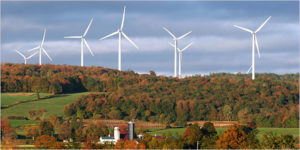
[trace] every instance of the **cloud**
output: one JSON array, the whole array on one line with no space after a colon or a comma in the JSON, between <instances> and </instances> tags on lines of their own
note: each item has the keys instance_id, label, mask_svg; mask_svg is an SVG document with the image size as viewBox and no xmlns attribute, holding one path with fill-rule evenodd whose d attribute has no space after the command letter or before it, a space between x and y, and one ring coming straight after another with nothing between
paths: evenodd
<instances>
[{"instance_id":1,"label":"cloud","mask_svg":"<svg viewBox=\"0 0 300 150\"><path fill-rule=\"evenodd\" d=\"M1 47L2 51L2 62L22 62L22 59L17 56L14 50L17 49L29 55L26 51L40 44L42 36L42 28L47 27L46 41L44 46L55 62L50 62L44 55L42 60L46 63L80 65L80 39L64 39L63 37L69 35L79 35L83 33L91 18L95 18L86 39L96 56L92 57L84 45L84 59L85 65L92 65L117 68L118 36L113 37L103 40L98 39L117 30L120 26L122 15L122 8L124 4L128 5L126 16L124 32L140 47L139 51L124 38L122 40L122 68L147 73L152 69L160 74L173 75L174 49L167 43L174 41L161 27L165 26L177 36L181 35L191 30L193 32L185 38L179 41L179 47L183 49L190 41L195 43L183 53L183 73L187 75L214 72L240 72L247 71L251 63L251 34L233 27L234 24L254 30L270 15L274 16L257 35L262 59L256 58L257 72L273 72L277 73L298 72L299 44L299 26L297 8L289 4L283 3L269 3L209 2L149 2L145 3L137 2L124 3L94 2L63 2L59 3L55 2L41 3L36 2L25 6L21 3L5 4L2 20L2 33L3 39ZM38 59L34 57L29 63L36 63Z\"/></svg>"}]
</instances>

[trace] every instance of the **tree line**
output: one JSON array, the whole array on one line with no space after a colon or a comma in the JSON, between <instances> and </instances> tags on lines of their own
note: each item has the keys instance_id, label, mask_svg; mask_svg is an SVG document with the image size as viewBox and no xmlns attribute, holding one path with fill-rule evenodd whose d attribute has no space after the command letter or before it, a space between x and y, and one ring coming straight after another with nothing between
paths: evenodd
<instances>
[{"instance_id":1,"label":"tree line","mask_svg":"<svg viewBox=\"0 0 300 150\"><path fill-rule=\"evenodd\" d=\"M179 125L184 125L186 121L201 120L214 120L238 121L243 124L250 122L256 122L258 127L299 127L299 73L282 75L272 74L258 74L256 80L251 80L250 75L238 73L239 74L218 73L205 76L194 76L181 79L170 77L158 76L152 71L148 74L138 74L131 71L121 71L99 67L85 67L61 65L42 65L2 64L1 69L2 80L1 81L1 88L2 92L28 92L32 91L56 93L63 93L89 91L98 92L84 96L78 98L75 102L68 105L63 109L66 116L74 116L85 119L94 118L100 118L123 119L127 120L134 119L157 122L168 124L175 123Z\"/></svg>"}]
</instances>

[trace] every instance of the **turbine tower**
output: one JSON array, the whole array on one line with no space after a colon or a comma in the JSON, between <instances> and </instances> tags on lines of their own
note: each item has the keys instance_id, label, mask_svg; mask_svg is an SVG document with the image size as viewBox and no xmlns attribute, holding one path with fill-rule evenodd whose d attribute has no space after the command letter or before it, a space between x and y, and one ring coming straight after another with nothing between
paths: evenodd
<instances>
[{"instance_id":1,"label":"turbine tower","mask_svg":"<svg viewBox=\"0 0 300 150\"><path fill-rule=\"evenodd\" d=\"M44 52L46 55L50 60L51 62L52 60L52 59L47 52L43 47L44 42L46 33L46 29L44 29L44 32L42 41L40 45L32 49L28 50L29 52L35 50L39 49L39 65L42 65L42 53Z\"/></svg>"},{"instance_id":2,"label":"turbine tower","mask_svg":"<svg viewBox=\"0 0 300 150\"><path fill-rule=\"evenodd\" d=\"M135 48L139 49L137 45L123 32L124 21L125 17L126 6L124 6L124 8L122 20L120 28L115 32L112 33L100 39L101 40L102 40L115 35L118 34L119 39L118 44L118 70L121 71L121 44L122 36L124 36Z\"/></svg>"},{"instance_id":3,"label":"turbine tower","mask_svg":"<svg viewBox=\"0 0 300 150\"><path fill-rule=\"evenodd\" d=\"M194 43L192 41L191 43L187 45L187 46L180 50L178 47L177 50L179 54L179 72L178 75L180 79L182 77L181 74L182 59L182 52L186 50L188 48ZM169 43L171 46L175 47L173 44Z\"/></svg>"},{"instance_id":4,"label":"turbine tower","mask_svg":"<svg viewBox=\"0 0 300 150\"><path fill-rule=\"evenodd\" d=\"M257 32L261 30L261 29L271 18L271 16L269 17L264 21L266 22L263 22L260 27L255 30L257 31L253 31L249 29L235 25L233 26L238 28L240 29L248 32L252 34L252 64L247 73L249 73L249 72L252 67L252 80L256 79L255 78L255 46L258 53L259 59L260 57L260 52L257 39L256 34Z\"/></svg>"},{"instance_id":5,"label":"turbine tower","mask_svg":"<svg viewBox=\"0 0 300 150\"><path fill-rule=\"evenodd\" d=\"M85 37L88 32L91 25L93 21L93 18L92 18L88 26L83 35L79 36L67 36L63 38L67 38L80 39L81 39L81 66L84 66L84 59L83 54L84 56L83 49L83 43L85 43L85 44L92 56L94 56L93 52L92 51L85 38Z\"/></svg>"},{"instance_id":6,"label":"turbine tower","mask_svg":"<svg viewBox=\"0 0 300 150\"><path fill-rule=\"evenodd\" d=\"M170 32L167 28L163 27L163 29L167 32L173 37L174 43L174 77L177 77L177 50L178 40L182 39L183 38L192 32L193 31L188 32L185 34L177 38L176 38L174 34Z\"/></svg>"},{"instance_id":7,"label":"turbine tower","mask_svg":"<svg viewBox=\"0 0 300 150\"><path fill-rule=\"evenodd\" d=\"M36 52L28 57L25 57L22 53L17 50L16 51L19 55L23 57L25 66L27 63L28 58L29 59L38 53L39 52Z\"/></svg>"}]
</instances>

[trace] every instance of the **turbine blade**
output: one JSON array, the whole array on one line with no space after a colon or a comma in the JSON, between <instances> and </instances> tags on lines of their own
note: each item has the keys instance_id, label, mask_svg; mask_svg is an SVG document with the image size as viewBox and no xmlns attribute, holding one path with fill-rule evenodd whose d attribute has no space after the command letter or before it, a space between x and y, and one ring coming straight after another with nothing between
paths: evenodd
<instances>
[{"instance_id":1,"label":"turbine blade","mask_svg":"<svg viewBox=\"0 0 300 150\"><path fill-rule=\"evenodd\" d=\"M260 31L263 26L271 19L271 15L270 17L268 17L265 21L255 32L256 32Z\"/></svg>"},{"instance_id":2,"label":"turbine blade","mask_svg":"<svg viewBox=\"0 0 300 150\"><path fill-rule=\"evenodd\" d=\"M167 28L163 27L164 30L170 34L173 38L174 39L176 39L175 35L170 32Z\"/></svg>"},{"instance_id":3,"label":"turbine blade","mask_svg":"<svg viewBox=\"0 0 300 150\"><path fill-rule=\"evenodd\" d=\"M83 40L86 46L90 52L93 57L94 55L90 47L85 39L83 37Z\"/></svg>"},{"instance_id":4,"label":"turbine blade","mask_svg":"<svg viewBox=\"0 0 300 150\"><path fill-rule=\"evenodd\" d=\"M42 48L43 51L47 56L52 62L52 59L43 47Z\"/></svg>"},{"instance_id":5,"label":"turbine blade","mask_svg":"<svg viewBox=\"0 0 300 150\"><path fill-rule=\"evenodd\" d=\"M190 44L189 44L180 51L183 51L190 47L193 43L192 41Z\"/></svg>"},{"instance_id":6,"label":"turbine blade","mask_svg":"<svg viewBox=\"0 0 300 150\"><path fill-rule=\"evenodd\" d=\"M124 9L122 19L121 25L120 29L122 30L124 25L125 15L126 10L126 6L124 6Z\"/></svg>"},{"instance_id":7,"label":"turbine blade","mask_svg":"<svg viewBox=\"0 0 300 150\"><path fill-rule=\"evenodd\" d=\"M183 35L176 39L178 39L179 40L183 38L192 32L192 31L189 32Z\"/></svg>"},{"instance_id":8,"label":"turbine blade","mask_svg":"<svg viewBox=\"0 0 300 150\"><path fill-rule=\"evenodd\" d=\"M169 41L169 45L171 45L172 47L176 47L171 43Z\"/></svg>"},{"instance_id":9,"label":"turbine blade","mask_svg":"<svg viewBox=\"0 0 300 150\"><path fill-rule=\"evenodd\" d=\"M22 53L17 50L15 51L20 55L25 59L27 58L22 54Z\"/></svg>"},{"instance_id":10,"label":"turbine blade","mask_svg":"<svg viewBox=\"0 0 300 150\"><path fill-rule=\"evenodd\" d=\"M114 32L104 37L100 38L100 40L102 40L115 35L119 33L119 31L115 31L117 32Z\"/></svg>"},{"instance_id":11,"label":"turbine blade","mask_svg":"<svg viewBox=\"0 0 300 150\"><path fill-rule=\"evenodd\" d=\"M29 50L27 51L29 52L40 48L40 46L38 46Z\"/></svg>"},{"instance_id":12,"label":"turbine blade","mask_svg":"<svg viewBox=\"0 0 300 150\"><path fill-rule=\"evenodd\" d=\"M255 36L255 43L258 54L258 55L260 59L260 52L257 39L256 34Z\"/></svg>"},{"instance_id":13,"label":"turbine blade","mask_svg":"<svg viewBox=\"0 0 300 150\"><path fill-rule=\"evenodd\" d=\"M178 47L177 50L178 52L182 52L182 49L181 51ZM170 45L175 48L175 46L171 43L169 42Z\"/></svg>"},{"instance_id":14,"label":"turbine blade","mask_svg":"<svg viewBox=\"0 0 300 150\"><path fill-rule=\"evenodd\" d=\"M39 51L36 52L25 59L29 59L39 53L37 52Z\"/></svg>"},{"instance_id":15,"label":"turbine blade","mask_svg":"<svg viewBox=\"0 0 300 150\"><path fill-rule=\"evenodd\" d=\"M132 45L138 49L139 49L137 45L123 32L122 33L122 34Z\"/></svg>"},{"instance_id":16,"label":"turbine blade","mask_svg":"<svg viewBox=\"0 0 300 150\"><path fill-rule=\"evenodd\" d=\"M91 25L93 21L93 18L92 18L86 30L83 35L83 37L85 37L87 33L88 32Z\"/></svg>"},{"instance_id":17,"label":"turbine blade","mask_svg":"<svg viewBox=\"0 0 300 150\"><path fill-rule=\"evenodd\" d=\"M81 36L65 36L67 37L63 37L66 38L81 38Z\"/></svg>"},{"instance_id":18,"label":"turbine blade","mask_svg":"<svg viewBox=\"0 0 300 150\"><path fill-rule=\"evenodd\" d=\"M249 29L235 25L233 25L233 26L245 31L252 33L254 32Z\"/></svg>"},{"instance_id":19,"label":"turbine blade","mask_svg":"<svg viewBox=\"0 0 300 150\"><path fill-rule=\"evenodd\" d=\"M46 33L46 29L45 27L43 37L41 45L45 44L44 43Z\"/></svg>"},{"instance_id":20,"label":"turbine blade","mask_svg":"<svg viewBox=\"0 0 300 150\"><path fill-rule=\"evenodd\" d=\"M249 73L252 67L252 65L251 65L247 72L247 75Z\"/></svg>"}]
</instances>

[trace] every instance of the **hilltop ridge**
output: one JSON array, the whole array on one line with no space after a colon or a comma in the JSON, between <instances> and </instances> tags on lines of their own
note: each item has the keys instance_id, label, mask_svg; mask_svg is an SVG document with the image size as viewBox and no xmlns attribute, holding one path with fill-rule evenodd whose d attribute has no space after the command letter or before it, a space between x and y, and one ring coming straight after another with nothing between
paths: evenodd
<instances>
[{"instance_id":1,"label":"hilltop ridge","mask_svg":"<svg viewBox=\"0 0 300 150\"><path fill-rule=\"evenodd\" d=\"M299 74L287 74L283 75L269 74L258 74L256 80L251 80L250 75L242 74L236 74L218 73L205 76L196 76L180 79L172 77L158 76L152 71L148 74L138 74L132 71L121 71L100 67L85 67L61 65L43 65L3 64L1 67L2 74L1 88L2 92L30 92L38 89L41 92L56 93L54 94L86 91L99 92L80 97L74 102L65 107L64 112L66 116L80 116L87 119L96 117L100 118L123 119L136 119L155 122L183 124L187 121L200 120L227 120L238 121L242 123L255 121L259 127L298 127L299 113Z\"/></svg>"}]
</instances>

